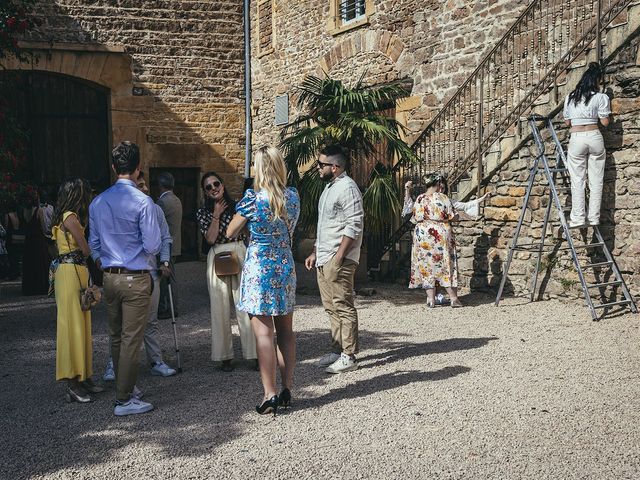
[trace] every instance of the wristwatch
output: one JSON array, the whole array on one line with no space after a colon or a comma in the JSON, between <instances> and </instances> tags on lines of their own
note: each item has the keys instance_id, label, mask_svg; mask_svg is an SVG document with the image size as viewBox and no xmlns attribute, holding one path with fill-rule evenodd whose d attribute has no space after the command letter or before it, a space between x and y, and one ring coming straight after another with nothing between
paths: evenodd
<instances>
[{"instance_id":1,"label":"wristwatch","mask_svg":"<svg viewBox=\"0 0 640 480\"><path fill-rule=\"evenodd\" d=\"M170 266L170 263L167 261L163 261L162 264L163 266L168 267Z\"/></svg>"}]
</instances>

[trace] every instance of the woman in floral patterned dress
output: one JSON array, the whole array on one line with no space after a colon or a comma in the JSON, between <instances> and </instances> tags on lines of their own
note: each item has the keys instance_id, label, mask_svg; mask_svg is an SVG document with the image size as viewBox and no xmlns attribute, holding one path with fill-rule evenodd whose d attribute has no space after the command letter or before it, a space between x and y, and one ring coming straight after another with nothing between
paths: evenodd
<instances>
[{"instance_id":1,"label":"woman in floral patterned dress","mask_svg":"<svg viewBox=\"0 0 640 480\"><path fill-rule=\"evenodd\" d=\"M236 214L227 230L229 236L237 235L248 222L250 241L242 273L240 300L236 308L249 314L255 336L264 394L262 404L256 408L259 414L276 413L278 406L289 407L295 359L295 337L292 327L293 310L295 303L296 273L291 247L291 238L299 216L300 202L297 190L286 187L286 168L281 152L273 147L264 147L255 152L255 189L248 189L244 197L236 206ZM283 390L278 396L276 386L276 365L279 365ZM274 325L277 338L277 354L273 347Z\"/></svg>"},{"instance_id":2,"label":"woman in floral patterned dress","mask_svg":"<svg viewBox=\"0 0 640 480\"><path fill-rule=\"evenodd\" d=\"M458 274L456 244L451 222L459 220L458 215L451 201L446 194L448 189L445 177L435 173L427 179L425 193L417 197L413 209L411 220L416 226L414 230L411 263L411 274L409 288L425 288L427 295L427 305L432 308L435 304L435 288L438 283L446 289L450 297L452 307L462 307L457 295L457 278Z\"/></svg>"}]
</instances>

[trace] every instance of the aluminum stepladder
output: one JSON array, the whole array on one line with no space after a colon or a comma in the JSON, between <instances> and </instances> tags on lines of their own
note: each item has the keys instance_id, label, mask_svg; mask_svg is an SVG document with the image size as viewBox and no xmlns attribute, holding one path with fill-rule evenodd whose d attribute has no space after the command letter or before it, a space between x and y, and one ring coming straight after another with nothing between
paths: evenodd
<instances>
[{"instance_id":1,"label":"aluminum stepladder","mask_svg":"<svg viewBox=\"0 0 640 480\"><path fill-rule=\"evenodd\" d=\"M527 118L538 153L531 169L522 210L508 254L495 304L497 306L501 300L510 265L515 251L527 251L537 253L536 267L533 276L531 290L531 301L534 301L537 288L537 283L552 206L556 207L567 246L555 250L569 250L578 275L591 316L594 321L599 319L597 309L603 309L603 316L611 307L627 305L633 313L637 313L637 308L618 267L605 242L598 226L592 226L594 241L588 243L586 229L581 230L582 244L576 244L570 233L575 230L570 230L558 193L559 188L570 192L570 182L566 162L566 157L550 118L534 114ZM535 179L538 173L542 173L548 182L549 196L543 222L541 239L539 243L522 244L518 245L518 240L525 217ZM555 147L555 165L551 168L545 150L545 145L536 122L543 122L548 129ZM615 288L620 287L623 299L595 304L590 291L594 289L599 290L601 299L606 298L605 292L608 287ZM576 249L585 249L594 259L599 248L604 261L594 261L581 266ZM595 283L588 283L585 279L584 270L594 268ZM615 280L607 281L610 275L605 274L605 281L600 281L603 268L614 275Z\"/></svg>"}]
</instances>

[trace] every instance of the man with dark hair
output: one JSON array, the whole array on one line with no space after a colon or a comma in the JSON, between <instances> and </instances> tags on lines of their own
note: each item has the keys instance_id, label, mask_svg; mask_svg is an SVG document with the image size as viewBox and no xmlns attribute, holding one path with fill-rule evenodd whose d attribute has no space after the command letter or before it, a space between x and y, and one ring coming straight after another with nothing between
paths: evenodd
<instances>
[{"instance_id":1,"label":"man with dark hair","mask_svg":"<svg viewBox=\"0 0 640 480\"><path fill-rule=\"evenodd\" d=\"M320 359L319 364L328 373L342 373L357 369L355 354L358 350L358 321L353 292L355 272L358 265L362 242L363 220L363 206L361 193L357 185L345 172L349 157L339 145L332 145L321 149L317 163L317 168L320 176L327 184L319 200L318 211L317 237L314 251L305 261L306 268L310 270L315 266L317 270L317 278L323 305L331 320L332 351Z\"/></svg>"},{"instance_id":2,"label":"man with dark hair","mask_svg":"<svg viewBox=\"0 0 640 480\"><path fill-rule=\"evenodd\" d=\"M140 159L138 146L130 142L123 142L116 146L112 153L112 168L118 177L116 183L94 199L90 206L90 234L89 243L93 258L104 273L104 297L108 315L111 349L116 379L116 402L114 413L118 416L144 413L154 409L151 404L140 400L141 392L135 388L138 371L138 357L148 318L153 282L150 271L156 267L156 255L160 251L161 237L157 214L152 200L137 188L136 181L140 172Z\"/></svg>"},{"instance_id":3,"label":"man with dark hair","mask_svg":"<svg viewBox=\"0 0 640 480\"><path fill-rule=\"evenodd\" d=\"M168 284L170 281L175 283L175 263L177 258L181 253L181 226L183 211L181 200L173 193L175 182L173 175L168 172L161 172L156 179L161 193L157 201L165 216L173 242L171 250L171 258L170 262L164 262L165 266L171 271L171 277L162 276L160 284L160 297L158 311L158 319L164 319L171 318L170 304L168 290ZM178 316L176 290L172 289L172 296L174 307L174 315Z\"/></svg>"}]
</instances>

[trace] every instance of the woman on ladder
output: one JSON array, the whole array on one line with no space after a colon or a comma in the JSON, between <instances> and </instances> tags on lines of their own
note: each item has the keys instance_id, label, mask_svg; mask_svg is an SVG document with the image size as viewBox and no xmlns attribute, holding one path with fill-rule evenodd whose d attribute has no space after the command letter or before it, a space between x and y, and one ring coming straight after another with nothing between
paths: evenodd
<instances>
[{"instance_id":1,"label":"woman on ladder","mask_svg":"<svg viewBox=\"0 0 640 480\"><path fill-rule=\"evenodd\" d=\"M592 62L574 89L565 99L563 115L566 123L570 128L571 133L568 150L567 161L571 184L572 207L569 224L569 228L581 228L599 225L606 152L603 137L599 129L598 121L605 127L609 125L611 113L609 96L598 91L602 87L603 73L599 63ZM585 213L585 174L588 178L590 194L588 209Z\"/></svg>"}]
</instances>

